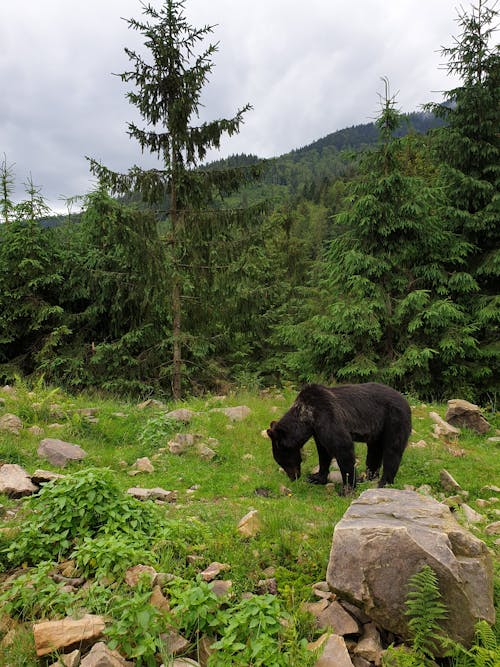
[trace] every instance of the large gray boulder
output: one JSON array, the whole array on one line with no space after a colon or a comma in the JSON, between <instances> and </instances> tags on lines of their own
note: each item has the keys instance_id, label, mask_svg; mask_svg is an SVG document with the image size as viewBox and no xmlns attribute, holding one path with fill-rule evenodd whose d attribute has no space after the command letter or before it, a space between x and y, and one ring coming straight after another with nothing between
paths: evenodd
<instances>
[{"instance_id":1,"label":"large gray boulder","mask_svg":"<svg viewBox=\"0 0 500 667\"><path fill-rule=\"evenodd\" d=\"M48 461L54 466L65 467L68 462L81 460L86 457L86 452L78 445L57 439L49 438L45 438L40 443L37 452L38 456Z\"/></svg>"},{"instance_id":2,"label":"large gray boulder","mask_svg":"<svg viewBox=\"0 0 500 667\"><path fill-rule=\"evenodd\" d=\"M445 418L448 423L454 426L468 428L482 434L486 433L491 427L482 414L480 408L476 405L464 400L458 399L453 399L448 401L448 406Z\"/></svg>"},{"instance_id":3,"label":"large gray boulder","mask_svg":"<svg viewBox=\"0 0 500 667\"><path fill-rule=\"evenodd\" d=\"M430 497L413 492L390 489L371 489L364 492L351 505L335 528L326 578L330 587L338 596L358 606L381 627L409 640L409 636L405 613L405 605L410 577L428 565L435 571L444 603L448 610L448 616L442 627L450 637L468 646L474 638L474 625L481 618L493 624L495 617L493 598L493 567L492 558L485 544L459 525L447 507Z\"/></svg>"}]
</instances>

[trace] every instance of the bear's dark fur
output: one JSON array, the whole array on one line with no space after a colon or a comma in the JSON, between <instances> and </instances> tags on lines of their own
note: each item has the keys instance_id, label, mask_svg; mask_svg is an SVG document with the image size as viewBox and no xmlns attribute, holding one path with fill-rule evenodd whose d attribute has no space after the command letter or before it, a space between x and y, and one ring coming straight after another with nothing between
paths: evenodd
<instances>
[{"instance_id":1,"label":"bear's dark fur","mask_svg":"<svg viewBox=\"0 0 500 667\"><path fill-rule=\"evenodd\" d=\"M345 492L356 485L354 441L367 443L366 472L368 479L376 478L383 464L383 473L379 482L379 487L393 482L411 432L411 413L409 404L399 392L385 385L376 383L366 383L336 386L331 388L313 383L304 387L287 413L277 422L273 421L267 432L272 442L273 457L293 481L301 474L301 449L311 436L315 439L319 460L319 472L309 475L308 481L317 484L326 484L332 458L336 459L340 469Z\"/></svg>"}]
</instances>

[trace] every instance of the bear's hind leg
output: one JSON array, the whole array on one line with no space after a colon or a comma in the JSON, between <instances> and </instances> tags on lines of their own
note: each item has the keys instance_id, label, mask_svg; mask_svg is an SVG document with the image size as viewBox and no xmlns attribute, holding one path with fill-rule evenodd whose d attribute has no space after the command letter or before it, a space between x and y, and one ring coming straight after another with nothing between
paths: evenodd
<instances>
[{"instance_id":1,"label":"bear's hind leg","mask_svg":"<svg viewBox=\"0 0 500 667\"><path fill-rule=\"evenodd\" d=\"M380 469L382 464L383 452L383 441L375 440L367 442L366 471L366 476L367 480L373 480L379 477Z\"/></svg>"},{"instance_id":2,"label":"bear's hind leg","mask_svg":"<svg viewBox=\"0 0 500 667\"><path fill-rule=\"evenodd\" d=\"M383 473L378 485L380 487L393 483L399 468L403 454L408 442L411 432L411 416L397 412L390 417L384 428L382 454L383 460Z\"/></svg>"},{"instance_id":3,"label":"bear's hind leg","mask_svg":"<svg viewBox=\"0 0 500 667\"><path fill-rule=\"evenodd\" d=\"M342 476L343 486L343 493L347 494L356 487L355 462L354 444L351 442L349 446L345 446L339 449L336 458Z\"/></svg>"}]
</instances>

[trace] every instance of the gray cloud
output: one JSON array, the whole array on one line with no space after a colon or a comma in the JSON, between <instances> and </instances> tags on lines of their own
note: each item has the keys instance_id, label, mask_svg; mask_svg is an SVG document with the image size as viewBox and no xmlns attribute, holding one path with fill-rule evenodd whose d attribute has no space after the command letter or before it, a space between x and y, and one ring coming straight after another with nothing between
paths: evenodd
<instances>
[{"instance_id":1,"label":"gray cloud","mask_svg":"<svg viewBox=\"0 0 500 667\"><path fill-rule=\"evenodd\" d=\"M456 0L401 0L389 3L383 0L309 0L308 4L292 0L186 0L186 13L192 25L216 24L212 40L220 42L211 79L203 94L202 120L230 116L247 102L253 104L239 135L224 141L219 157L238 152L254 153L266 157L282 154L349 125L368 122L376 115L382 76L387 76L404 112L415 110L423 103L440 98L440 91L454 87L443 68L439 47L450 44L456 31ZM123 47L140 48L140 38L120 17L141 17L139 0L87 0L84 4L73 0L28 0L15 4L4 0L0 6L0 80L3 88L0 109L0 156L5 152L8 163L14 163L18 186L16 197L22 197L22 182L30 172L53 208L62 209L59 197L85 194L94 185L84 155L95 157L116 170L125 170L134 163L152 165L126 133L126 123L137 116L125 98L127 87L111 72L122 72L129 66Z\"/></svg>"}]
</instances>

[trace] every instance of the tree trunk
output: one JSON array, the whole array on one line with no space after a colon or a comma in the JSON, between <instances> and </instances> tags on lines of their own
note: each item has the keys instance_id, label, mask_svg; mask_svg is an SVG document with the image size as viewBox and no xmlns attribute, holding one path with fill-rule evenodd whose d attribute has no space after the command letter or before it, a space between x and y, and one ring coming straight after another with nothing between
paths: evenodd
<instances>
[{"instance_id":1,"label":"tree trunk","mask_svg":"<svg viewBox=\"0 0 500 667\"><path fill-rule=\"evenodd\" d=\"M173 317L172 340L173 347L172 358L172 376L171 383L173 398L178 401L181 397L182 375L181 323L181 278L178 269L177 263L179 224L179 215L177 209L177 194L174 180L171 185L170 198L170 212L172 232L172 251L174 268L172 294L172 313ZM175 166L175 158L172 161Z\"/></svg>"},{"instance_id":2,"label":"tree trunk","mask_svg":"<svg viewBox=\"0 0 500 667\"><path fill-rule=\"evenodd\" d=\"M181 341L181 289L180 278L176 271L174 278L172 293L173 331L172 329L173 345L172 368L172 388L173 398L178 401L181 397L181 375L182 364Z\"/></svg>"}]
</instances>

